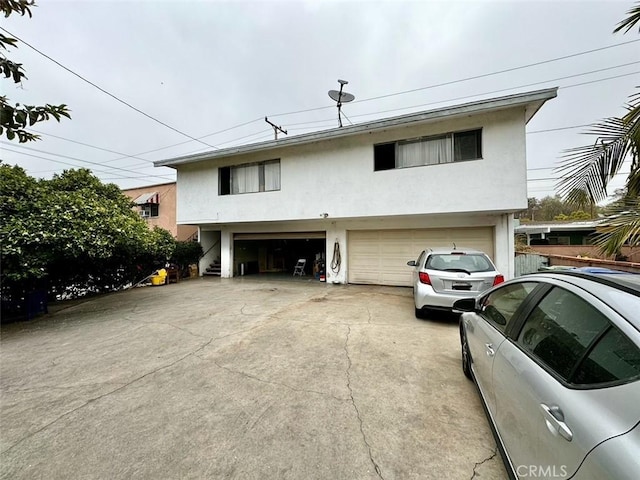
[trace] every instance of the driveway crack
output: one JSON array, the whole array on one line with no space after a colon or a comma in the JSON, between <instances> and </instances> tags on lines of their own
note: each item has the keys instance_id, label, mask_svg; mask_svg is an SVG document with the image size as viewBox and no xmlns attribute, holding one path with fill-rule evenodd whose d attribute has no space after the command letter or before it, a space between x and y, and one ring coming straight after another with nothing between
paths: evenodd
<instances>
[{"instance_id":1,"label":"driveway crack","mask_svg":"<svg viewBox=\"0 0 640 480\"><path fill-rule=\"evenodd\" d=\"M344 349L348 364L346 372L347 380L347 385L351 402L356 413L359 424L360 431L364 442L368 450L369 459L374 467L375 471L379 478L384 479L379 466L373 458L372 449L366 437L363 426L363 422L358 408L353 395L353 390L351 384L351 371L352 363L349 352L348 347L349 338L351 333L351 327L347 324L347 333L344 345Z\"/></svg>"},{"instance_id":2,"label":"driveway crack","mask_svg":"<svg viewBox=\"0 0 640 480\"><path fill-rule=\"evenodd\" d=\"M45 430L59 421L95 402L118 392L139 381L160 371L171 367L181 362L190 356L194 356L200 351L209 345L214 339L213 337L194 350L188 353L176 360L168 364L161 366L138 377L110 391L86 401L83 404L64 413L40 428L28 434L0 453L3 455L37 434Z\"/></svg>"},{"instance_id":3,"label":"driveway crack","mask_svg":"<svg viewBox=\"0 0 640 480\"><path fill-rule=\"evenodd\" d=\"M164 325L184 332L194 337L199 338L208 338L205 336L194 333L189 330L185 328L180 327L171 323L166 322L152 321L147 321L137 320L137 322L147 325Z\"/></svg>"},{"instance_id":4,"label":"driveway crack","mask_svg":"<svg viewBox=\"0 0 640 480\"><path fill-rule=\"evenodd\" d=\"M478 467L491 460L496 457L497 453L497 449L498 448L494 449L492 454L488 457L479 462L476 462L473 468L472 476L470 480L473 480L478 472L476 471Z\"/></svg>"},{"instance_id":5,"label":"driveway crack","mask_svg":"<svg viewBox=\"0 0 640 480\"><path fill-rule=\"evenodd\" d=\"M254 375L238 370L233 369L222 365L214 361L213 363L218 367L230 373L236 374L250 379L256 381L263 383L284 387L293 391L305 393L311 393L320 395L330 397L338 401L348 401L348 399L344 398L337 397L324 392L314 390L304 389L297 388L285 383L277 382L263 379Z\"/></svg>"}]
</instances>

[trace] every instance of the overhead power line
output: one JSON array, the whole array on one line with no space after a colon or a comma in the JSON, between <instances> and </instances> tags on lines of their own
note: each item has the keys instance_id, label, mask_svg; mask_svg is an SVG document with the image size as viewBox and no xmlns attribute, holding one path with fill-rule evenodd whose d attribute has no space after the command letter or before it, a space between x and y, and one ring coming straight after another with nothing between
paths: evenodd
<instances>
[{"instance_id":1,"label":"overhead power line","mask_svg":"<svg viewBox=\"0 0 640 480\"><path fill-rule=\"evenodd\" d=\"M352 115L354 118L374 115L410 109L458 100L491 94L561 80L610 70L640 63L640 61L636 61L581 73L513 87L477 94L469 95L452 99L445 100L381 111L372 112L364 114ZM118 158L107 160L103 163L109 163L129 158L135 158L150 163L154 161L139 158L139 156L186 144L191 142L191 140L181 142L161 147L132 155L128 155L115 151L55 135L33 130L36 133L44 134L59 139L120 155ZM200 139L230 131L256 122L262 120L262 117L239 124L199 137ZM297 126L333 122L333 119L326 119L306 122L290 123L290 127ZM232 142L253 136L254 134L248 135L224 142L220 145L228 144ZM611 77L591 82L592 83L620 77ZM569 88L573 86L578 86L584 84L578 84L561 87L562 88ZM616 46L623 45L637 41L637 40L629 42L616 45ZM292 130L303 130L307 128L292 128ZM631 72L633 73L622 75L632 75L638 72ZM541 133L544 131L536 131L531 133ZM587 51L590 52L600 50L600 49ZM564 127L568 129L577 127ZM195 153L202 150L194 150ZM612 48L612 46L602 48ZM554 130L544 130L545 132ZM573 56L580 55L575 53Z\"/></svg>"},{"instance_id":2,"label":"overhead power line","mask_svg":"<svg viewBox=\"0 0 640 480\"><path fill-rule=\"evenodd\" d=\"M6 148L3 148L3 151L7 151L22 155L49 161L78 168L78 165L66 162L60 160L56 160L28 153L10 149ZM173 180L173 177L165 176L153 175L149 175L142 178L147 178L152 177L161 178L165 180ZM113 172L107 172L100 170L92 170L93 174L97 173L121 175ZM140 177L131 177L123 175L114 179L134 179ZM59 170L47 170L49 171L37 172L32 173L46 173L55 172Z\"/></svg>"},{"instance_id":3,"label":"overhead power line","mask_svg":"<svg viewBox=\"0 0 640 480\"><path fill-rule=\"evenodd\" d=\"M131 109L141 114L155 122L179 134L212 148L217 148L215 145L211 145L176 128L148 114L140 109L125 101L72 70L30 44L16 35L10 32L2 26L0 30L15 38L36 52L78 78L92 86L105 94Z\"/></svg>"},{"instance_id":4,"label":"overhead power line","mask_svg":"<svg viewBox=\"0 0 640 480\"><path fill-rule=\"evenodd\" d=\"M203 144L211 148L219 148L201 140L208 137L229 131L262 120L262 117L199 137L194 137L179 130L155 118L114 95L70 69L6 29L0 26L3 31L19 40L30 48L72 74L123 104L158 123L190 139L189 141L173 144L133 155L126 155L114 152L124 156L117 159L107 160L111 162L130 157L135 158L139 155L151 153L195 141ZM550 63L623 46L640 41L638 39L574 53L524 65L464 78L394 93L357 100L353 103L370 101L454 84L501 74ZM269 116L281 116L332 108L332 105L282 113ZM56 137L65 140L76 142L62 137ZM379 113L384 113L395 110L387 110ZM407 109L416 107L405 107ZM361 114L355 116L366 116ZM140 159L147 162L152 161ZM100 149L101 147L91 146ZM325 121L315 122L320 123Z\"/></svg>"},{"instance_id":5,"label":"overhead power line","mask_svg":"<svg viewBox=\"0 0 640 480\"><path fill-rule=\"evenodd\" d=\"M403 91L357 100L351 103L359 103L411 93L455 84L488 77L510 72L563 60L622 46L634 43L640 41L640 39L636 39L607 46L588 50L550 59L510 68L455 80L425 86ZM291 115L332 108L334 106L323 106L302 110L277 114L270 114L270 117Z\"/></svg>"},{"instance_id":6,"label":"overhead power line","mask_svg":"<svg viewBox=\"0 0 640 480\"><path fill-rule=\"evenodd\" d=\"M352 117L356 117L369 116L382 113L387 113L404 110L428 106L438 104L484 96L538 85L580 76L597 72L592 70L592 72L570 75L553 79L525 84L513 87L509 87L477 94L466 95L445 100L440 100L412 106L392 109L365 114L352 115ZM558 87L560 89L566 89L589 84L596 83L638 74L640 71L632 72L581 83L566 85ZM634 63L640 63L640 62L632 62Z\"/></svg>"},{"instance_id":7,"label":"overhead power line","mask_svg":"<svg viewBox=\"0 0 640 480\"><path fill-rule=\"evenodd\" d=\"M121 152L116 151L94 145L82 142L48 133L47 133L32 129L29 130L38 134L66 141L80 145L114 154L121 155L121 159L132 158L153 164L153 161L141 158L135 155L128 155ZM107 160L108 163L114 160Z\"/></svg>"},{"instance_id":8,"label":"overhead power line","mask_svg":"<svg viewBox=\"0 0 640 480\"><path fill-rule=\"evenodd\" d=\"M593 126L590 124L580 124L582 125L578 125L562 127L547 129L533 131L525 132L528 134L534 134L552 132L566 130L580 128Z\"/></svg>"},{"instance_id":9,"label":"overhead power line","mask_svg":"<svg viewBox=\"0 0 640 480\"><path fill-rule=\"evenodd\" d=\"M69 156L50 152L20 145L16 145L13 143L4 141L0 141L0 143L5 145L16 146L23 149L53 156L67 159L100 167L105 167L114 170L125 171L123 172L139 174L140 172L130 169L105 165L87 160ZM55 159L40 157L16 150L14 150L3 147L3 151L8 151L43 159L48 161L55 162L67 165L70 165L76 168L81 168L81 165L73 164ZM150 177L164 178L162 176L150 174ZM114 172L108 172L111 174L119 174ZM102 171L104 173L108 173L103 171Z\"/></svg>"},{"instance_id":10,"label":"overhead power line","mask_svg":"<svg viewBox=\"0 0 640 480\"><path fill-rule=\"evenodd\" d=\"M559 176L557 177L547 177L533 178L527 179L527 182L542 181L557 181L562 179L570 178L566 176ZM621 176L628 175L632 172L618 172L613 176ZM534 169L530 169L529 171L530 171Z\"/></svg>"},{"instance_id":11,"label":"overhead power line","mask_svg":"<svg viewBox=\"0 0 640 480\"><path fill-rule=\"evenodd\" d=\"M498 93L507 90L522 88L542 83L546 83L562 79L571 78L604 70L612 69L618 67L608 67L610 68L600 70L582 73L534 83L487 92L459 97L451 99L438 101L419 105L369 113L365 114L354 115L353 117L369 116L377 114L426 106L438 103L442 103L474 97ZM595 80L587 82L583 82L559 87L565 89L609 80L640 73L639 71L629 73ZM526 133L540 133L585 127L589 127L587 123L582 125L578 125L528 132ZM121 157L107 161L102 163L91 162L75 158L72 159L79 161L93 164L110 168L118 168L116 167L110 167L104 164L126 158L138 158L135 155ZM263 132L256 132L248 135L246 135L223 143L231 143L235 141L255 136ZM136 154L139 155L164 149L160 148L154 150ZM60 137L55 137L76 143L82 143ZM293 130L306 130L306 128L294 128ZM334 121L331 119L327 119L320 122ZM52 155L58 155L48 152L43 152ZM199 152L201 150L196 150L191 153ZM632 62L629 64L640 63L640 62ZM319 121L309 122L310 123L318 123ZM102 150L106 150L99 147L94 147ZM190 143L188 142L182 142L181 144ZM302 126L302 123L297 124ZM88 146L92 145L84 144Z\"/></svg>"},{"instance_id":12,"label":"overhead power line","mask_svg":"<svg viewBox=\"0 0 640 480\"><path fill-rule=\"evenodd\" d=\"M570 75L512 87L508 87L492 91L467 95L415 105L361 114L352 115L353 118L359 117L363 117L419 108L444 103L484 96L543 84L600 72L635 64L640 63L639 61L617 66ZM577 83L558 87L560 89L566 89L610 80L638 74L640 71L635 71L627 73L586 82ZM308 122L310 124L330 121L330 119ZM304 125L304 122L291 125ZM566 127L569 128L577 128L575 127Z\"/></svg>"},{"instance_id":13,"label":"overhead power line","mask_svg":"<svg viewBox=\"0 0 640 480\"><path fill-rule=\"evenodd\" d=\"M144 162L153 163L153 161L139 158L139 156L186 144L196 140L208 147L216 148L199 139L233 130L261 120L263 118L258 118L253 120L246 122L196 138L190 136L185 134L190 140L150 150L132 155L127 155L123 153L51 134L44 134L52 137L89 147L121 155L121 157L111 159L101 163L91 162L80 159L72 158L77 161L102 166L106 166L105 164L129 158L135 158ZM555 81L600 72L631 65L636 64L640 62L629 62L629 63L557 78L503 89L434 102L388 110L373 112L365 114L353 115L352 117L361 117L427 106L438 103L443 103L473 97L481 96ZM419 90L466 81L474 79L529 67L582 55L625 45L636 42L640 40L633 40L631 41L590 50L552 59L512 68L496 72L487 73L480 76L466 78L411 90L383 96L383 97L403 94ZM570 85L563 86L559 88L568 88L590 84L636 74L640 72L631 72L631 73ZM579 125L577 126L572 126L528 132L532 134L562 130L590 126L588 125ZM332 119L295 123L289 125L307 125L328 122L332 122ZM260 134L258 132L223 142L226 144L233 142ZM22 40L18 39L24 43L49 59L55 63L58 63ZM319 108L286 113L285 115L315 110ZM377 99L382 97L370 97L372 98L360 100L361 102ZM79 75L63 66L59 65L79 77ZM291 130L308 130L305 128L294 128ZM58 155L50 152L43 152L52 155ZM3 30L12 35L12 34L5 29L0 27ZM321 107L324 108L333 108L331 107ZM109 92L104 92L110 95ZM119 101L121 100L114 96Z\"/></svg>"}]
</instances>

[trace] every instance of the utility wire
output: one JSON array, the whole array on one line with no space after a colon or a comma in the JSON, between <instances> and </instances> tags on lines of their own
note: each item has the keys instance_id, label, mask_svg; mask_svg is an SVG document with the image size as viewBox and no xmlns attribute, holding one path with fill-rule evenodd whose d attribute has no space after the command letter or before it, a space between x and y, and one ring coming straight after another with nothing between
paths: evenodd
<instances>
[{"instance_id":1,"label":"utility wire","mask_svg":"<svg viewBox=\"0 0 640 480\"><path fill-rule=\"evenodd\" d=\"M389 111L403 110L421 107L437 103L448 102L473 97L491 94L501 92L505 90L510 90L535 85L541 83L545 83L563 79L570 78L591 73L592 72L586 72L586 73L571 75L557 79L543 81L525 85L521 85L517 87L512 87L479 94L469 95L452 99L444 100L415 106L376 112L372 113L356 115L354 117L371 115L390 112ZM565 89L590 84L614 79L640 73L637 71L616 76L603 78L595 80L559 87ZM550 131L556 131L566 129L578 128L589 125L576 125L568 127L563 127L532 132L528 133L540 133ZM100 166L106 166L106 165L85 160L81 160L76 158L71 159ZM130 157L136 157L132 155L111 160L108 162L119 160ZM42 152L51 155L57 155L49 152ZM258 133L248 135L250 136L257 135ZM331 121L329 118L323 121ZM145 153L140 153L136 155L142 155ZM609 67L609 69L615 68L617 67ZM116 167L107 167L110 168L118 168ZM241 138L231 141L234 141L241 139ZM21 147L25 149L29 147ZM634 63L640 63L640 62L631 62ZM352 121L348 119L350 123Z\"/></svg>"},{"instance_id":2,"label":"utility wire","mask_svg":"<svg viewBox=\"0 0 640 480\"><path fill-rule=\"evenodd\" d=\"M509 90L527 87L542 83L547 83L558 79L553 79L534 83L487 92L458 97L417 105L361 114L352 115L352 117L359 117L376 115L423 107L441 103L446 103L454 101L498 93ZM610 80L633 75L639 74L640 70L628 73L610 77L606 77L601 79L558 87L560 89L566 89ZM581 125L569 126L543 130L526 132L526 134L535 134L593 126L590 124L583 124ZM308 130L313 127L299 127L290 129L294 131L299 130ZM319 121L309 122L308 123L332 122L332 118ZM321 126L330 128L334 123ZM304 125L307 123L303 122L296 125Z\"/></svg>"},{"instance_id":3,"label":"utility wire","mask_svg":"<svg viewBox=\"0 0 640 480\"><path fill-rule=\"evenodd\" d=\"M153 161L141 158L135 155L128 155L121 152L116 151L94 145L82 142L48 133L43 132L32 129L30 131L38 134L47 136L80 145L99 150L120 155L122 159L127 158L132 158L149 163L153 163ZM104 163L114 161L112 160L108 160ZM184 143L190 143L189 141Z\"/></svg>"},{"instance_id":4,"label":"utility wire","mask_svg":"<svg viewBox=\"0 0 640 480\"><path fill-rule=\"evenodd\" d=\"M19 144L17 145L13 143L0 140L0 144L9 145L34 152L42 153L56 157L65 158L71 160L75 160L76 162L85 163L102 167L129 172L137 173L144 168L149 168L148 166L144 167L141 165L132 165L128 168L113 167L109 165L105 165L104 163L94 162L80 158L70 156L59 153L50 152L45 150L42 150L24 145ZM82 165L73 165L78 168L82 168ZM47 159L53 162L57 160L51 159ZM3 150L14 151L14 150L3 149ZM118 174L112 172L115 176Z\"/></svg>"},{"instance_id":5,"label":"utility wire","mask_svg":"<svg viewBox=\"0 0 640 480\"><path fill-rule=\"evenodd\" d=\"M593 126L590 124L582 124L580 125L568 126L541 130L525 132L528 134L534 134L552 132L566 130L580 128Z\"/></svg>"},{"instance_id":6,"label":"utility wire","mask_svg":"<svg viewBox=\"0 0 640 480\"><path fill-rule=\"evenodd\" d=\"M203 144L211 148L218 148L213 145L211 145L176 128L171 126L164 122L150 115L113 94L72 70L38 49L3 27L0 27L0 30L15 38L39 54L43 56L68 72L85 82L124 105L163 126L192 140Z\"/></svg>"},{"instance_id":7,"label":"utility wire","mask_svg":"<svg viewBox=\"0 0 640 480\"><path fill-rule=\"evenodd\" d=\"M87 160L60 154L53 153L33 148L20 145L16 145L12 143L4 141L0 141L4 145L18 146L23 149L67 159L98 166L123 171L129 173L134 173L138 174L139 172L129 169L118 167L108 166ZM40 157L48 161L71 165L77 168L81 168L81 165L70 164L59 160ZM3 151L9 151L15 153L21 153L27 155L26 153L14 150L3 148ZM155 175L149 175L153 177L163 178L161 176ZM114 174L114 171L109 173Z\"/></svg>"},{"instance_id":8,"label":"utility wire","mask_svg":"<svg viewBox=\"0 0 640 480\"><path fill-rule=\"evenodd\" d=\"M640 63L639 61L618 65L558 78L515 87L511 87L504 89L445 100L440 101L388 110L354 115L353 117L359 117L375 115L432 105L438 103L442 103L479 96L487 95L493 93L536 85L579 76L597 73ZM139 156L190 143L192 141L185 141L132 155L128 155L115 151L77 141L63 137L38 131L32 129L33 132L51 136L51 137L120 155L120 157L102 162L105 164L129 158L135 158L150 163L154 161L139 158ZM208 134L199 138L204 138L210 136L219 134L245 126L260 120L259 118ZM291 127L296 126L332 122L322 127L329 127L333 126L333 119L325 119L315 121L294 123L290 124ZM532 134L581 127L578 126L574 127L564 127L555 129L527 132ZM257 135L257 133L248 135L224 142L218 145L223 145L247 138ZM306 130L309 128L292 128L292 130ZM568 88L582 84L565 86L560 88ZM192 153L203 151L199 149L191 152ZM345 115L345 116L353 126L353 122ZM604 79L598 81L609 80ZM188 155L188 153L182 155Z\"/></svg>"},{"instance_id":9,"label":"utility wire","mask_svg":"<svg viewBox=\"0 0 640 480\"><path fill-rule=\"evenodd\" d=\"M570 178L566 176L560 176L556 177L544 177L529 179L527 179L527 182L542 181L553 181L562 180L568 178ZM632 172L618 172L613 177L617 176L628 175Z\"/></svg>"},{"instance_id":10,"label":"utility wire","mask_svg":"<svg viewBox=\"0 0 640 480\"><path fill-rule=\"evenodd\" d=\"M538 82L502 89L445 100L407 107L363 114L354 115L354 117L368 116L395 111L422 107L438 103L443 103L463 99L491 94L550 82L560 80L591 74L640 63L640 61L637 61L610 67L590 71ZM134 171L130 169L122 169L105 165L105 163L130 158L136 158L144 162L153 163L152 161L140 158L137 156L188 143L191 141L182 142L173 145L152 150L132 155L127 155L111 150L81 142L50 134L44 134L63 140L112 153L116 153L124 156L114 159L108 160L102 163L98 163L48 152L32 149L32 150L51 155L57 156L95 165L118 169L130 172ZM600 82L636 74L640 72L632 72L626 74L575 84L558 87L564 89ZM561 127L558 128L527 132L532 134L577 128L589 126L590 125L579 125L575 126ZM229 131L255 122L260 119L257 119L206 135L209 136ZM224 144L230 143L257 135L263 132L257 132L224 142ZM332 118L318 121L297 123L291 125L302 125L314 123L328 122L332 122ZM342 112L342 113L353 126L353 122ZM292 130L306 130L306 128L296 128ZM158 175L157 178L164 178ZM612 47L603 47L607 49ZM46 160L55 161L50 159Z\"/></svg>"},{"instance_id":11,"label":"utility wire","mask_svg":"<svg viewBox=\"0 0 640 480\"><path fill-rule=\"evenodd\" d=\"M36 158L53 162L71 166L75 168L82 168L75 164L70 163L59 160L52 159L28 153L10 149L6 148L3 148L3 151L7 151L22 155ZM155 177L160 178L166 180L174 180L173 177L162 176L154 175L149 175L143 178ZM92 170L93 174L94 173L112 174L121 175L113 172L106 172L102 170ZM130 177L122 175L115 179L128 179L139 178L137 177ZM33 172L36 173L40 173L57 172L59 169L55 170L40 172Z\"/></svg>"},{"instance_id":12,"label":"utility wire","mask_svg":"<svg viewBox=\"0 0 640 480\"><path fill-rule=\"evenodd\" d=\"M576 53L493 72L441 83L404 91L358 100L352 103L358 103L425 90L501 74L554 62L626 45L640 41L638 39ZM4 28L0 26L1 30L14 37L38 53L79 78L120 102L151 119L180 134L187 137L192 141L197 141L211 148L219 148L202 141L201 139L215 135L259 121L262 117L237 125L196 138L178 130L136 108L78 74ZM188 143L187 141L132 155L125 155L117 159L109 160L110 162L155 152ZM326 106L309 109L283 113L268 116L281 116L332 108L332 106ZM73 142L80 143L61 137L55 137ZM323 123L323 121L306 123ZM389 111L384 111L379 113L385 113ZM152 162L147 160L140 159L145 161Z\"/></svg>"},{"instance_id":13,"label":"utility wire","mask_svg":"<svg viewBox=\"0 0 640 480\"><path fill-rule=\"evenodd\" d=\"M474 94L457 97L445 100L441 100L413 106L392 109L365 114L353 115L354 119L356 117L368 116L376 114L392 112L428 106L436 104L444 103L471 98L499 93L511 90L529 87L542 84L575 77L594 72L586 72L588 73L576 74L532 83L490 91L479 94ZM585 85L624 77L638 74L640 71L636 71L586 82L557 87L560 89L566 89Z\"/></svg>"},{"instance_id":14,"label":"utility wire","mask_svg":"<svg viewBox=\"0 0 640 480\"><path fill-rule=\"evenodd\" d=\"M618 65L565 76L531 83L487 92L471 94L469 95L415 105L361 114L352 115L353 118L359 117L363 117L406 110L466 99L484 96L537 85L593 74L637 64L640 64L640 61L636 61ZM639 71L628 73L587 82L558 87L561 89L565 89L597 82L604 81L637 74ZM325 119L309 122L304 122L289 124L292 126L321 123L330 121L333 119Z\"/></svg>"},{"instance_id":15,"label":"utility wire","mask_svg":"<svg viewBox=\"0 0 640 480\"><path fill-rule=\"evenodd\" d=\"M478 75L450 81L398 92L357 100L351 103L359 103L411 93L464 82L488 77L550 63L593 53L634 43L640 41L640 39L637 39L616 44L580 52L524 65ZM270 114L269 117L283 116L325 109L334 108L333 106L324 106L309 109L283 113L279 114Z\"/></svg>"},{"instance_id":16,"label":"utility wire","mask_svg":"<svg viewBox=\"0 0 640 480\"><path fill-rule=\"evenodd\" d=\"M342 112L340 112L342 116L343 116L348 120L351 125L355 125L353 123L345 113L341 111Z\"/></svg>"},{"instance_id":17,"label":"utility wire","mask_svg":"<svg viewBox=\"0 0 640 480\"><path fill-rule=\"evenodd\" d=\"M390 94L367 98L359 101L361 102L380 99L401 94L411 93L428 89L464 82L501 74L550 63L600 51L640 41L640 39L637 39L613 45L598 48L563 56L551 59L520 66L480 75L469 77L462 79L418 88L394 94Z\"/></svg>"},{"instance_id":18,"label":"utility wire","mask_svg":"<svg viewBox=\"0 0 640 480\"><path fill-rule=\"evenodd\" d=\"M109 163L128 158L137 158L141 155L145 155L151 153L187 144L192 142L189 140L166 146L134 154L135 155L126 155L113 159L104 161L104 163ZM262 119L263 118L259 118L240 124L215 132L206 135L199 138L204 138L210 136L218 134L248 125ZM60 139L69 141L73 142L75 141L62 137L55 137ZM144 160L152 163L154 161L149 160Z\"/></svg>"}]
</instances>

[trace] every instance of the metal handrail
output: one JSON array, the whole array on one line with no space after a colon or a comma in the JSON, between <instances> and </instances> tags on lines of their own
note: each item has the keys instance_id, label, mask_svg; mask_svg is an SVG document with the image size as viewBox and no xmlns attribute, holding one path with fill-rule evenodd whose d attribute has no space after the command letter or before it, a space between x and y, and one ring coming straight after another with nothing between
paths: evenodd
<instances>
[{"instance_id":1,"label":"metal handrail","mask_svg":"<svg viewBox=\"0 0 640 480\"><path fill-rule=\"evenodd\" d=\"M216 246L220 243L220 240L218 240L206 251L199 257L199 261L200 260Z\"/></svg>"}]
</instances>

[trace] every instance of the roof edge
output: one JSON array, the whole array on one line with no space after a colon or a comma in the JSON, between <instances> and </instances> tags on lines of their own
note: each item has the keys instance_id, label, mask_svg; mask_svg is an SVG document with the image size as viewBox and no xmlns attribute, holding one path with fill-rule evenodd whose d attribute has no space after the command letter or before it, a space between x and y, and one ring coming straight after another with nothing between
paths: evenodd
<instances>
[{"instance_id":1,"label":"roof edge","mask_svg":"<svg viewBox=\"0 0 640 480\"><path fill-rule=\"evenodd\" d=\"M557 94L558 87L539 90L481 100L424 111L386 118L350 126L313 132L282 139L243 145L155 161L153 166L160 167L172 167L214 159L235 156L250 153L306 144L322 140L334 139L357 135L369 131L376 131L412 123L423 123L451 116L465 114L478 114L506 108L529 105L533 107L526 115L525 124L533 117L546 101L555 98Z\"/></svg>"}]
</instances>

